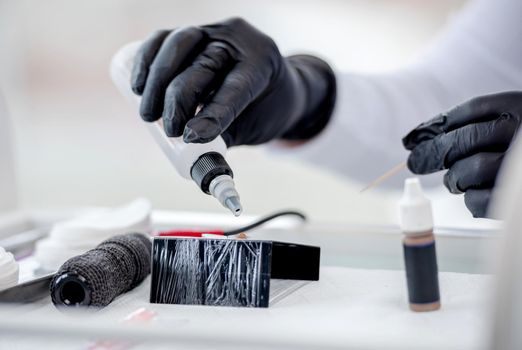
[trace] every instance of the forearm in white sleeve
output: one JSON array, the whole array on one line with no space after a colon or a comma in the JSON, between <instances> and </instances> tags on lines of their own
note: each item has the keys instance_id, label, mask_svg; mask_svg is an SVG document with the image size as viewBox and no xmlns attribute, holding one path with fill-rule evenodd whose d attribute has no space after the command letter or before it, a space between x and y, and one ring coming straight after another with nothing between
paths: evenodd
<instances>
[{"instance_id":1,"label":"forearm in white sleeve","mask_svg":"<svg viewBox=\"0 0 522 350\"><path fill-rule=\"evenodd\" d=\"M330 169L365 183L379 175L394 165L405 161L408 153L402 147L401 139L410 130L420 123L472 97L495 92L510 90L522 90L522 0L478 0L470 2L453 22L415 63L402 69L384 74L371 74L338 73L337 78L338 90L335 110L330 122L320 135L299 147L292 148L292 152L300 158ZM440 184L440 175L426 178L425 183ZM396 177L387 182L388 186L402 184L402 177Z\"/></svg>"}]
</instances>

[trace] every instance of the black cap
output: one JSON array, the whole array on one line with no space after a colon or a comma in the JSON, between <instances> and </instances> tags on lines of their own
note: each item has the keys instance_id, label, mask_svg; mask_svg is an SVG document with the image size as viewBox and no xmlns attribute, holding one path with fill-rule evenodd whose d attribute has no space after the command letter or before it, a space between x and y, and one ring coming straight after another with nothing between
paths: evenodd
<instances>
[{"instance_id":1,"label":"black cap","mask_svg":"<svg viewBox=\"0 0 522 350\"><path fill-rule=\"evenodd\" d=\"M202 155L193 165L191 169L191 176L192 178L204 193L210 194L209 188L212 180L218 176L223 175L228 175L233 177L233 173L232 170L222 155L216 152L210 152Z\"/></svg>"}]
</instances>

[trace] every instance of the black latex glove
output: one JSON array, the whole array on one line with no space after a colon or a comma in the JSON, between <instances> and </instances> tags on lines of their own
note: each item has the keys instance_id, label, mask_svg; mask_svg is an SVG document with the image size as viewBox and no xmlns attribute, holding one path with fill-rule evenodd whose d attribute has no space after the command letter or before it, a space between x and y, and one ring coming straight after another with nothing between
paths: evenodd
<instances>
[{"instance_id":1,"label":"black latex glove","mask_svg":"<svg viewBox=\"0 0 522 350\"><path fill-rule=\"evenodd\" d=\"M183 136L185 142L202 143L209 142L221 134L228 146L244 144L260 144L273 139L304 140L312 137L321 131L328 122L335 100L335 77L329 66L323 61L312 56L294 56L286 58L281 56L273 40L241 19L235 18L212 25L182 28L172 31L158 31L143 43L136 57L131 80L132 90L142 96L140 114L145 121L153 121L163 117L165 130L168 136ZM195 114L201 104L201 109Z\"/></svg>"},{"instance_id":2,"label":"black latex glove","mask_svg":"<svg viewBox=\"0 0 522 350\"><path fill-rule=\"evenodd\" d=\"M403 143L407 150L411 150L408 160L408 167L415 174L426 174L449 168L444 177L444 184L450 192L456 194L465 193L465 204L475 217L485 217L494 184L503 159L520 124L522 116L522 92L507 92L478 97L468 101L447 112L440 115L427 122L420 125L403 138Z\"/></svg>"}]
</instances>

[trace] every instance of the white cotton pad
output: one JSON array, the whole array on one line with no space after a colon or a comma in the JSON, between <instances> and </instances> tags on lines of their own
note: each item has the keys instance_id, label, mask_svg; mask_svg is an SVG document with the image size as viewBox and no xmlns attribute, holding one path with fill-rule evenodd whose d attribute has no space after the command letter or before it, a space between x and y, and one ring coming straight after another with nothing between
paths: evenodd
<instances>
[{"instance_id":1,"label":"white cotton pad","mask_svg":"<svg viewBox=\"0 0 522 350\"><path fill-rule=\"evenodd\" d=\"M38 242L36 246L35 259L40 262L42 269L55 271L68 259L74 256L81 254L90 249L95 248L98 244L107 239L116 235L135 232L142 233L149 233L151 230L151 203L145 199L137 199L125 205L120 207L99 211L89 214L67 221L58 223L54 225L48 237Z\"/></svg>"},{"instance_id":2,"label":"white cotton pad","mask_svg":"<svg viewBox=\"0 0 522 350\"><path fill-rule=\"evenodd\" d=\"M76 249L53 239L49 238L46 238L36 243L35 259L39 262L41 267L45 270L54 271L71 257L79 255L92 248L91 247L79 248Z\"/></svg>"},{"instance_id":3,"label":"white cotton pad","mask_svg":"<svg viewBox=\"0 0 522 350\"><path fill-rule=\"evenodd\" d=\"M13 286L18 283L19 271L19 267L17 262L16 262L12 253L4 251L4 248L0 247L0 290L2 290Z\"/></svg>"}]
</instances>

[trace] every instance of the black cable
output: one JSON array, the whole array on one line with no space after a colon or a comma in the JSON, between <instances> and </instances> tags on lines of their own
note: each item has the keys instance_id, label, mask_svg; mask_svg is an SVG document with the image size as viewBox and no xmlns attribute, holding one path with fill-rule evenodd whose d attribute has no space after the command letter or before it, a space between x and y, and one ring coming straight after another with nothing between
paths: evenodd
<instances>
[{"instance_id":1,"label":"black cable","mask_svg":"<svg viewBox=\"0 0 522 350\"><path fill-rule=\"evenodd\" d=\"M302 213L297 211L289 210L287 211L282 211L271 214L264 217L248 225L232 230L224 231L224 236L229 236L239 234L243 232L248 231L276 218L281 216L285 216L290 215L300 217L303 221L307 221L306 215Z\"/></svg>"}]
</instances>

